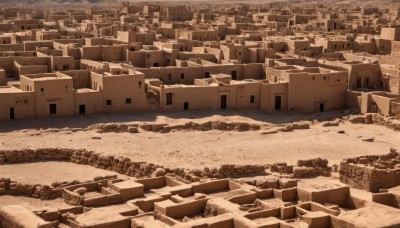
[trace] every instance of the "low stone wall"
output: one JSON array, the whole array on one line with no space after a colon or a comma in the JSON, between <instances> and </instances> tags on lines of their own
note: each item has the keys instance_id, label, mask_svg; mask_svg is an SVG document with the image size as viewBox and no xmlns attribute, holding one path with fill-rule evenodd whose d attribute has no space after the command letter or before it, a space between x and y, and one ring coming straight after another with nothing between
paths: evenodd
<instances>
[{"instance_id":1,"label":"low stone wall","mask_svg":"<svg viewBox=\"0 0 400 228\"><path fill-rule=\"evenodd\" d=\"M288 163L275 163L270 166L270 170L273 172L278 172L284 174L292 174L296 178L303 178L319 176L321 175L326 176L330 176L331 169L328 165L328 159L316 158L314 159L302 160L298 160L297 165L298 166L288 165L286 164Z\"/></svg>"},{"instance_id":2,"label":"low stone wall","mask_svg":"<svg viewBox=\"0 0 400 228\"><path fill-rule=\"evenodd\" d=\"M73 149L43 148L33 150L29 149L23 150L6 150L0 151L0 164L24 162L32 162L42 160L53 160L71 162L84 165L89 165L98 168L105 169L137 178L151 177L158 168L164 169L166 173L172 173L185 180L192 182L201 180L203 178L233 178L250 176L265 175L265 165L222 165L221 167L212 169L206 168L203 170L191 170L180 168L166 168L162 166L144 162L137 162L125 157L118 157L107 155L103 155L90 151ZM27 187L29 191L18 185L23 191L18 190L15 194L24 194L36 197L47 197L47 193L41 194L34 190L32 191L32 186ZM52 184L51 188L60 188L79 183L75 181L70 183L61 183L57 182ZM0 192L8 193L12 194L16 187L12 184L12 188L8 187L6 192L4 188L0 187ZM41 185L34 185L35 189L39 186L43 188ZM57 192L57 196L61 196L61 193ZM44 186L45 190L48 188Z\"/></svg>"},{"instance_id":3,"label":"low stone wall","mask_svg":"<svg viewBox=\"0 0 400 228\"><path fill-rule=\"evenodd\" d=\"M55 182L50 185L34 184L28 184L20 183L16 181L9 178L0 178L0 195L4 194L15 195L22 195L36 198L45 199L45 200L49 199L53 199L62 197L63 192L62 188L67 186L79 184L80 182L75 180L70 182ZM104 179L107 179L111 176L105 176L103 177L97 177L93 180L96 181Z\"/></svg>"},{"instance_id":4,"label":"low stone wall","mask_svg":"<svg viewBox=\"0 0 400 228\"><path fill-rule=\"evenodd\" d=\"M110 132L119 133L126 132L135 133L139 133L139 129L146 131L165 133L173 131L185 130L202 131L214 130L229 131L241 131L260 130L262 125L256 124L251 124L243 122L233 122L211 121L200 123L188 122L184 124L178 125L161 124L153 123L136 124L120 123L114 123L100 124L92 125L84 130L97 130L98 133L105 133Z\"/></svg>"},{"instance_id":5,"label":"low stone wall","mask_svg":"<svg viewBox=\"0 0 400 228\"><path fill-rule=\"evenodd\" d=\"M344 183L350 186L355 188L367 190L373 192L378 192L382 189L386 189L394 187L400 185L400 155L396 152L392 151L392 152L386 155L378 156L364 156L353 158L343 160L340 165L340 180Z\"/></svg>"},{"instance_id":6,"label":"low stone wall","mask_svg":"<svg viewBox=\"0 0 400 228\"><path fill-rule=\"evenodd\" d=\"M205 169L204 171L204 175L210 178L226 178L230 177L233 178L247 176L261 175L265 175L266 174L265 169L266 171L266 167L263 165L223 165L219 168L213 169Z\"/></svg>"},{"instance_id":7,"label":"low stone wall","mask_svg":"<svg viewBox=\"0 0 400 228\"><path fill-rule=\"evenodd\" d=\"M316 158L314 159L302 160L298 160L297 165L293 170L294 177L299 178L306 177L321 176L330 176L331 169L328 166L328 159Z\"/></svg>"},{"instance_id":8,"label":"low stone wall","mask_svg":"<svg viewBox=\"0 0 400 228\"><path fill-rule=\"evenodd\" d=\"M0 164L9 163L25 162L29 162L35 160L69 160L74 151L75 150L67 149L60 149L46 148L42 148L44 149L39 149L33 150L29 149L21 150L8 150L0 151Z\"/></svg>"},{"instance_id":9,"label":"low stone wall","mask_svg":"<svg viewBox=\"0 0 400 228\"><path fill-rule=\"evenodd\" d=\"M47 185L31 184L25 184L19 183L16 181L12 180L9 178L0 178L0 195L2 194L19 195L24 195L36 198L47 199L52 199L56 198L61 197L62 193L61 189L54 189Z\"/></svg>"},{"instance_id":10,"label":"low stone wall","mask_svg":"<svg viewBox=\"0 0 400 228\"><path fill-rule=\"evenodd\" d=\"M376 114L368 113L368 114L352 116L349 117L348 121L355 124L359 123L364 124L373 124L382 125L386 127L397 131L400 130L400 120L396 119L392 117L386 117L380 114Z\"/></svg>"}]
</instances>

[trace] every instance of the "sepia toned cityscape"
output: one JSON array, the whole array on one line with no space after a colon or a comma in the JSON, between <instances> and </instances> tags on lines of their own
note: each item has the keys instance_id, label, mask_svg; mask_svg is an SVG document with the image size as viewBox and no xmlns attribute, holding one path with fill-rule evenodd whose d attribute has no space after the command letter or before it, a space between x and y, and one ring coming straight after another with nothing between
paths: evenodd
<instances>
[{"instance_id":1,"label":"sepia toned cityscape","mask_svg":"<svg viewBox=\"0 0 400 228\"><path fill-rule=\"evenodd\" d=\"M0 228L400 228L400 0L252 0L248 1L208 0L137 1L107 0L0 0Z\"/></svg>"}]
</instances>

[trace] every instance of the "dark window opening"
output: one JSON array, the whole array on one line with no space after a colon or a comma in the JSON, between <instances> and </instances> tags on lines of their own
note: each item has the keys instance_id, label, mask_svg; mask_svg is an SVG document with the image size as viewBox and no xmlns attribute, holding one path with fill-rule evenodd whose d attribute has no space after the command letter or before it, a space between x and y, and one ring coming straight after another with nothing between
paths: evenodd
<instances>
[{"instance_id":1,"label":"dark window opening","mask_svg":"<svg viewBox=\"0 0 400 228\"><path fill-rule=\"evenodd\" d=\"M210 73L209 72L205 72L205 78L210 78Z\"/></svg>"},{"instance_id":2,"label":"dark window opening","mask_svg":"<svg viewBox=\"0 0 400 228\"><path fill-rule=\"evenodd\" d=\"M185 76L184 73L181 73L181 80L184 80Z\"/></svg>"},{"instance_id":3,"label":"dark window opening","mask_svg":"<svg viewBox=\"0 0 400 228\"><path fill-rule=\"evenodd\" d=\"M9 111L9 119L11 120L15 119L15 109L14 108L10 108Z\"/></svg>"},{"instance_id":4,"label":"dark window opening","mask_svg":"<svg viewBox=\"0 0 400 228\"><path fill-rule=\"evenodd\" d=\"M168 80L171 81L172 79L172 75L170 73L168 76Z\"/></svg>"},{"instance_id":5,"label":"dark window opening","mask_svg":"<svg viewBox=\"0 0 400 228\"><path fill-rule=\"evenodd\" d=\"M160 65L158 63L154 63L153 65L154 67L158 67Z\"/></svg>"},{"instance_id":6,"label":"dark window opening","mask_svg":"<svg viewBox=\"0 0 400 228\"><path fill-rule=\"evenodd\" d=\"M237 71L231 71L232 80L237 80Z\"/></svg>"},{"instance_id":7,"label":"dark window opening","mask_svg":"<svg viewBox=\"0 0 400 228\"><path fill-rule=\"evenodd\" d=\"M172 93L167 93L166 96L166 105L172 105L173 104L173 100Z\"/></svg>"},{"instance_id":8,"label":"dark window opening","mask_svg":"<svg viewBox=\"0 0 400 228\"><path fill-rule=\"evenodd\" d=\"M255 103L255 96L250 96L250 103Z\"/></svg>"},{"instance_id":9,"label":"dark window opening","mask_svg":"<svg viewBox=\"0 0 400 228\"><path fill-rule=\"evenodd\" d=\"M281 110L281 105L282 99L281 98L283 97L279 96L275 96L275 110Z\"/></svg>"},{"instance_id":10,"label":"dark window opening","mask_svg":"<svg viewBox=\"0 0 400 228\"><path fill-rule=\"evenodd\" d=\"M139 89L140 89L142 85L142 81L139 81L138 83Z\"/></svg>"},{"instance_id":11,"label":"dark window opening","mask_svg":"<svg viewBox=\"0 0 400 228\"><path fill-rule=\"evenodd\" d=\"M184 110L188 110L189 108L189 103L188 102L184 102Z\"/></svg>"},{"instance_id":12,"label":"dark window opening","mask_svg":"<svg viewBox=\"0 0 400 228\"><path fill-rule=\"evenodd\" d=\"M132 102L131 98L126 98L125 103L127 104L131 104Z\"/></svg>"},{"instance_id":13,"label":"dark window opening","mask_svg":"<svg viewBox=\"0 0 400 228\"><path fill-rule=\"evenodd\" d=\"M112 105L112 101L110 100L106 100L106 105L111 106Z\"/></svg>"},{"instance_id":14,"label":"dark window opening","mask_svg":"<svg viewBox=\"0 0 400 228\"><path fill-rule=\"evenodd\" d=\"M80 115L84 115L86 113L86 109L85 105L79 105L79 113Z\"/></svg>"},{"instance_id":15,"label":"dark window opening","mask_svg":"<svg viewBox=\"0 0 400 228\"><path fill-rule=\"evenodd\" d=\"M49 104L50 114L57 114L57 105L55 104Z\"/></svg>"}]
</instances>

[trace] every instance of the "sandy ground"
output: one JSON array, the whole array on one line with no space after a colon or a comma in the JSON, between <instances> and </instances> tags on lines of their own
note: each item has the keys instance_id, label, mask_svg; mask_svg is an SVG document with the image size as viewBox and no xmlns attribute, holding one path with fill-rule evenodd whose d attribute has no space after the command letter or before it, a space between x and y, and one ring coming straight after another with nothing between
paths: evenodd
<instances>
[{"instance_id":1,"label":"sandy ground","mask_svg":"<svg viewBox=\"0 0 400 228\"><path fill-rule=\"evenodd\" d=\"M14 164L0 165L0 176L10 178L18 182L26 184L50 184L54 182L60 182L77 180L81 181L92 180L95 176L117 175L118 173L93 167L92 166L75 164L74 163L62 162L48 161L50 162L42 162L28 163Z\"/></svg>"},{"instance_id":2,"label":"sandy ground","mask_svg":"<svg viewBox=\"0 0 400 228\"><path fill-rule=\"evenodd\" d=\"M30 210L36 210L40 208L65 208L70 206L66 204L65 205L64 199L60 198L52 200L42 200L34 198L28 197L20 196L2 195L0 198L0 208L7 205L21 205Z\"/></svg>"},{"instance_id":3,"label":"sandy ground","mask_svg":"<svg viewBox=\"0 0 400 228\"><path fill-rule=\"evenodd\" d=\"M180 131L163 134L143 131L139 134L121 133L109 133L99 134L94 131L44 133L32 136L29 129L38 129L46 127L54 128L73 127L86 127L92 124L108 122L151 122L175 124L184 123L191 121L200 123L209 120L240 121L254 122L269 125L278 125L304 119L312 120L317 119L321 121L332 119L342 113L328 113L321 115L296 115L243 112L239 113L235 112L215 113L204 112L192 113L173 113L165 115L151 114L104 116L105 115L82 118L48 119L5 123L0 131L0 149L17 149L50 147L86 149L105 154L126 156L135 161L145 161L172 167L201 168L206 166L211 167L223 164L266 164L276 162L287 162L294 165L297 160L318 157L327 158L331 164L338 163L344 158L370 154L381 154L388 153L390 147L400 148L400 134L394 131L381 126L344 123L337 127L323 127L319 124L312 124L311 129L263 135L262 130L258 131L239 132L233 131ZM363 136L376 138L374 142L364 142L359 138ZM337 130L344 130L346 134L338 134ZM90 139L94 135L102 137L100 139Z\"/></svg>"}]
</instances>

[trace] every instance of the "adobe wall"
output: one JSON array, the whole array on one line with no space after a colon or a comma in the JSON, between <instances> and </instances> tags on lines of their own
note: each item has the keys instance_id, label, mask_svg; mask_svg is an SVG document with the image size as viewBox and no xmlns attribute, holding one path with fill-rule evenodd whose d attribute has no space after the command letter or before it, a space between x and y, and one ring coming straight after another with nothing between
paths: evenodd
<instances>
[{"instance_id":1,"label":"adobe wall","mask_svg":"<svg viewBox=\"0 0 400 228\"><path fill-rule=\"evenodd\" d=\"M1 45L0 46L0 52L12 51L13 52L19 52L24 51L24 45L22 44L3 44Z\"/></svg>"},{"instance_id":2,"label":"adobe wall","mask_svg":"<svg viewBox=\"0 0 400 228\"><path fill-rule=\"evenodd\" d=\"M7 84L6 77L6 71L0 68L0 86L5 86Z\"/></svg>"},{"instance_id":3,"label":"adobe wall","mask_svg":"<svg viewBox=\"0 0 400 228\"><path fill-rule=\"evenodd\" d=\"M101 46L101 52L103 60L109 62L120 61L124 60L123 55L124 52L121 50L124 49L120 46Z\"/></svg>"},{"instance_id":4,"label":"adobe wall","mask_svg":"<svg viewBox=\"0 0 400 228\"><path fill-rule=\"evenodd\" d=\"M102 113L104 112L104 109L103 104L104 106L103 94L99 91L87 91L82 92L74 93L74 114L79 116L80 112L80 105L85 105L85 114L89 114Z\"/></svg>"},{"instance_id":5,"label":"adobe wall","mask_svg":"<svg viewBox=\"0 0 400 228\"><path fill-rule=\"evenodd\" d=\"M288 108L295 111L310 112L320 111L320 104L324 104L324 111L339 109L345 107L346 101L346 90L347 84L346 82L347 76L345 72L337 72L335 73L322 74L306 73L300 73L290 74L288 93Z\"/></svg>"},{"instance_id":6,"label":"adobe wall","mask_svg":"<svg viewBox=\"0 0 400 228\"><path fill-rule=\"evenodd\" d=\"M76 89L87 88L91 88L91 84L90 71L88 70L71 70L69 71L62 71L61 73L69 76L72 77L73 81L73 88Z\"/></svg>"},{"instance_id":7,"label":"adobe wall","mask_svg":"<svg viewBox=\"0 0 400 228\"><path fill-rule=\"evenodd\" d=\"M36 50L37 47L47 47L51 49L53 49L53 41L25 41L23 42L24 46L24 50L27 51L32 51Z\"/></svg>"},{"instance_id":8,"label":"adobe wall","mask_svg":"<svg viewBox=\"0 0 400 228\"><path fill-rule=\"evenodd\" d=\"M207 61L214 62L219 62L214 54L206 53L197 53L183 52L179 52L178 55L178 59L181 60L188 60L192 58L199 58Z\"/></svg>"},{"instance_id":9,"label":"adobe wall","mask_svg":"<svg viewBox=\"0 0 400 228\"><path fill-rule=\"evenodd\" d=\"M361 92L347 90L346 93L346 107L349 108L356 108L360 110L361 110Z\"/></svg>"},{"instance_id":10,"label":"adobe wall","mask_svg":"<svg viewBox=\"0 0 400 228\"><path fill-rule=\"evenodd\" d=\"M47 65L33 65L31 66L22 66L18 67L18 75L22 75L33 74L47 73L49 72L48 70L49 66Z\"/></svg>"},{"instance_id":11,"label":"adobe wall","mask_svg":"<svg viewBox=\"0 0 400 228\"><path fill-rule=\"evenodd\" d=\"M12 57L0 57L0 68L6 71L6 74L12 75L14 71L13 69L14 63L14 58Z\"/></svg>"},{"instance_id":12,"label":"adobe wall","mask_svg":"<svg viewBox=\"0 0 400 228\"><path fill-rule=\"evenodd\" d=\"M153 78L160 79L163 83L168 85L171 84L185 84L192 85L194 84L194 80L199 78L203 78L202 73L202 67L198 66L200 67L171 67L149 68L144 68L136 69L140 72L144 73L146 78L146 79Z\"/></svg>"},{"instance_id":13,"label":"adobe wall","mask_svg":"<svg viewBox=\"0 0 400 228\"><path fill-rule=\"evenodd\" d=\"M0 121L6 121L10 119L10 108L14 108L14 115L15 119L31 119L35 118L35 97L34 92L15 92L13 93L0 93Z\"/></svg>"},{"instance_id":14,"label":"adobe wall","mask_svg":"<svg viewBox=\"0 0 400 228\"><path fill-rule=\"evenodd\" d=\"M256 109L260 107L260 103L261 99L260 94L260 83L256 82L252 83L250 82L243 84L232 84L228 87L220 86L218 87L220 92L219 93L220 95L227 94L228 96L228 109ZM252 104L251 97L255 98L254 99ZM217 99L220 97L216 95Z\"/></svg>"},{"instance_id":15,"label":"adobe wall","mask_svg":"<svg viewBox=\"0 0 400 228\"><path fill-rule=\"evenodd\" d=\"M148 106L147 99L145 91L145 85L144 74L139 73L134 75L103 76L103 101L111 100L111 105L104 104L104 110L106 113L115 112L143 112L148 110ZM127 103L125 99L131 99L131 103ZM115 80L117 76L118 80Z\"/></svg>"},{"instance_id":16,"label":"adobe wall","mask_svg":"<svg viewBox=\"0 0 400 228\"><path fill-rule=\"evenodd\" d=\"M57 80L34 81L34 89L36 97L36 117L39 118L47 117L51 115L56 116L72 116L74 112L73 111L73 95L74 97L72 79L67 78L63 79L58 78ZM49 104L57 104L57 114L49 114L50 112ZM43 87L43 93L41 90Z\"/></svg>"},{"instance_id":17,"label":"adobe wall","mask_svg":"<svg viewBox=\"0 0 400 228\"><path fill-rule=\"evenodd\" d=\"M262 110L275 111L275 97L277 96L281 96L281 111L287 111L288 109L288 83L279 83L277 84L261 84L260 93L261 100L260 103L260 109Z\"/></svg>"},{"instance_id":18,"label":"adobe wall","mask_svg":"<svg viewBox=\"0 0 400 228\"><path fill-rule=\"evenodd\" d=\"M344 183L349 185L352 187L367 190L373 192L379 192L380 189L386 189L394 187L400 185L400 168L398 164L400 163L400 158L399 154L395 152L388 153L390 154L379 156L363 156L350 159L346 159L341 162L340 167L340 180Z\"/></svg>"},{"instance_id":19,"label":"adobe wall","mask_svg":"<svg viewBox=\"0 0 400 228\"><path fill-rule=\"evenodd\" d=\"M220 105L219 96L218 97L219 91L219 87L194 87L191 86L187 87L165 87L162 91L160 99L160 107L165 110L184 110L184 103L186 102L190 103L188 105L189 110L213 109L217 109ZM172 92L172 104L167 104L167 94Z\"/></svg>"},{"instance_id":20,"label":"adobe wall","mask_svg":"<svg viewBox=\"0 0 400 228\"><path fill-rule=\"evenodd\" d=\"M81 48L80 49L80 55L82 59L86 59L96 61L103 61L102 50L101 46L86 46Z\"/></svg>"},{"instance_id":21,"label":"adobe wall","mask_svg":"<svg viewBox=\"0 0 400 228\"><path fill-rule=\"evenodd\" d=\"M50 67L52 71L64 71L73 70L75 69L75 65L74 58L70 56L51 56L51 63Z\"/></svg>"},{"instance_id":22,"label":"adobe wall","mask_svg":"<svg viewBox=\"0 0 400 228\"><path fill-rule=\"evenodd\" d=\"M265 79L266 74L265 73L265 68L264 64L254 63L250 63L252 64L244 64L243 67L243 77L237 80L251 79L258 80ZM264 62L265 58L263 61Z\"/></svg>"}]
</instances>

